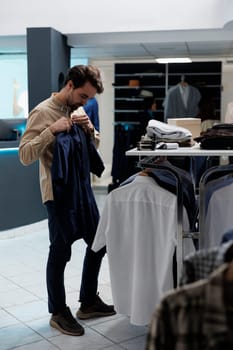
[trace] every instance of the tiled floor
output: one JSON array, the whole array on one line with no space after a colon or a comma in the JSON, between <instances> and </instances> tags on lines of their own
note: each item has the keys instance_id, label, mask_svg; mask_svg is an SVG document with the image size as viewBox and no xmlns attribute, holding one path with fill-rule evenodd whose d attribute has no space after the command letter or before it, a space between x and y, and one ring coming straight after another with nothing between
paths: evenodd
<instances>
[{"instance_id":1,"label":"tiled floor","mask_svg":"<svg viewBox=\"0 0 233 350\"><path fill-rule=\"evenodd\" d=\"M85 335L80 337L65 336L49 326L49 315L47 311L47 297L45 281L45 271L48 248L48 238L47 219L36 224L7 231L0 233L0 350L14 349L23 350L51 350L56 349L73 350L96 350L100 349L117 350L124 349L143 350L145 346L145 341L148 328L130 325L128 317L118 314L114 316L100 319L95 319L80 322L85 326ZM83 256L85 245L82 241L77 241L73 246L72 258L67 266L65 279L67 295L67 302L74 314L79 306L77 301L78 297ZM101 296L107 302L112 302L107 256L105 256L102 266L99 281L99 291ZM101 211L106 195L106 190L95 190L97 202Z\"/></svg>"}]
</instances>

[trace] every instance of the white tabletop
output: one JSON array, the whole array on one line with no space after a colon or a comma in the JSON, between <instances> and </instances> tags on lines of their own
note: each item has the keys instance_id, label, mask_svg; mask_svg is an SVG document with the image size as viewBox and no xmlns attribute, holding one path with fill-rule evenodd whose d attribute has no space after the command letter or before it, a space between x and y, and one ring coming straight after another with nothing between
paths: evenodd
<instances>
[{"instance_id":1,"label":"white tabletop","mask_svg":"<svg viewBox=\"0 0 233 350\"><path fill-rule=\"evenodd\" d=\"M136 148L126 151L126 156L233 156L233 150L215 150L201 149L199 144L195 144L194 146L190 147L180 147L176 149L169 149L143 150L139 150Z\"/></svg>"}]
</instances>

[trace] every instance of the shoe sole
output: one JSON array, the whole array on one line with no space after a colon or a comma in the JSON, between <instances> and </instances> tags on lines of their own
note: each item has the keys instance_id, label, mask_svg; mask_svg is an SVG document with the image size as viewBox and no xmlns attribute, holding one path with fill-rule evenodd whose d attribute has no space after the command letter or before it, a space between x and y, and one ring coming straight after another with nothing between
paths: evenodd
<instances>
[{"instance_id":1,"label":"shoe sole","mask_svg":"<svg viewBox=\"0 0 233 350\"><path fill-rule=\"evenodd\" d=\"M83 312L79 310L78 312L77 310L76 316L80 319L84 320L92 318L103 317L111 316L116 314L116 312L114 311L106 313L97 312L87 313L83 313Z\"/></svg>"},{"instance_id":2,"label":"shoe sole","mask_svg":"<svg viewBox=\"0 0 233 350\"><path fill-rule=\"evenodd\" d=\"M84 333L84 329L81 329L79 333L65 330L63 328L62 329L58 323L52 320L50 320L50 326L58 330L62 333L67 335L76 336L82 336Z\"/></svg>"}]
</instances>

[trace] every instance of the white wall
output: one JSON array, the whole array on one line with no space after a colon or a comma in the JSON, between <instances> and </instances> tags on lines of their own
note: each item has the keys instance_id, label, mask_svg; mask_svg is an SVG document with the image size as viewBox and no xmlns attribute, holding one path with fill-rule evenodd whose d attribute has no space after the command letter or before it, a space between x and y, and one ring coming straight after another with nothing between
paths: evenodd
<instances>
[{"instance_id":1,"label":"white wall","mask_svg":"<svg viewBox=\"0 0 233 350\"><path fill-rule=\"evenodd\" d=\"M145 0L141 1L129 0L119 0L115 1L109 0L88 1L84 2L80 0L71 0L67 1L61 0L42 0L38 1L26 0L21 1L9 0L4 2L0 12L0 35L26 35L26 27L51 27L65 34L72 33L93 33L127 31L169 30L192 29L222 28L226 22L232 19L232 0Z\"/></svg>"}]
</instances>

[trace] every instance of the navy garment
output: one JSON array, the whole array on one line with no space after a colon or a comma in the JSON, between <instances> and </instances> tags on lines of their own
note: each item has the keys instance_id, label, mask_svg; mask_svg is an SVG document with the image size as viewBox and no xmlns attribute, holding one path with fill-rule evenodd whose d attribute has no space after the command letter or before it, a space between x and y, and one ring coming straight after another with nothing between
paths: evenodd
<instances>
[{"instance_id":1,"label":"navy garment","mask_svg":"<svg viewBox=\"0 0 233 350\"><path fill-rule=\"evenodd\" d=\"M194 187L191 178L189 174L183 170L173 166L170 167L176 170L182 182L183 204L186 209L190 224L190 228L195 229L195 222L196 224L198 206L196 201ZM176 194L177 189L177 185L175 176L167 171L162 169L154 169L152 168L149 174L152 178L153 177L158 184L165 189L174 194Z\"/></svg>"},{"instance_id":2,"label":"navy garment","mask_svg":"<svg viewBox=\"0 0 233 350\"><path fill-rule=\"evenodd\" d=\"M114 129L114 139L113 154L112 167L111 174L113 179L113 183L118 184L125 180L131 175L135 172L135 165L137 161L137 157L127 157L125 154L126 151L135 147L136 147L137 143L140 139L140 125L129 124L123 122L116 125Z\"/></svg>"},{"instance_id":3,"label":"navy garment","mask_svg":"<svg viewBox=\"0 0 233 350\"><path fill-rule=\"evenodd\" d=\"M54 154L51 172L52 176L53 191L56 208L58 214L58 218L61 228L61 234L65 243L72 243L78 239L83 238L90 247L95 235L99 219L99 213L90 182L90 172L100 177L104 169L103 163L89 135L84 132L82 128L77 125L73 125L69 133L62 132L57 135L54 147Z\"/></svg>"}]
</instances>

